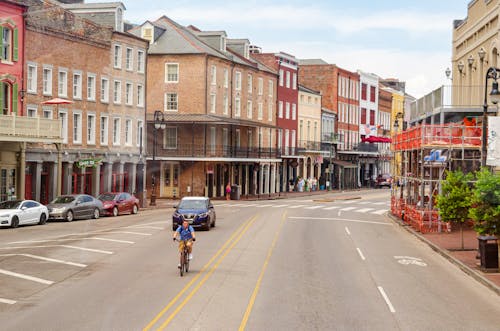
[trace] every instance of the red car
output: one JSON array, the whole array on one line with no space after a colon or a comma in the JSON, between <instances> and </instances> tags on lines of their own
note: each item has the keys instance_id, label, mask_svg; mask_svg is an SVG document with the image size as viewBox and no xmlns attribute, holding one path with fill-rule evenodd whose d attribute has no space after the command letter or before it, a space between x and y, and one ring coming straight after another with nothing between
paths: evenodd
<instances>
[{"instance_id":1,"label":"red car","mask_svg":"<svg viewBox=\"0 0 500 331\"><path fill-rule=\"evenodd\" d=\"M139 200L133 195L129 193L125 192L110 192L106 193L103 193L97 198L102 201L103 205L104 213L106 215L118 216L119 214L126 213L136 214L139 209Z\"/></svg>"}]
</instances>

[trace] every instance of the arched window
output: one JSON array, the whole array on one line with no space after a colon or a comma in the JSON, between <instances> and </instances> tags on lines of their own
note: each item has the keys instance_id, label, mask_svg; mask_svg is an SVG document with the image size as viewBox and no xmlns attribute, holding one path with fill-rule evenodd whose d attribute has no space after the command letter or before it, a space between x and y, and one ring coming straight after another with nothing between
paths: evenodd
<instances>
[{"instance_id":1,"label":"arched window","mask_svg":"<svg viewBox=\"0 0 500 331\"><path fill-rule=\"evenodd\" d=\"M17 98L13 98L14 95L17 95L17 91L18 87L17 84L14 84L8 81L0 81L0 102L1 110L0 114L9 115L17 112Z\"/></svg>"},{"instance_id":2,"label":"arched window","mask_svg":"<svg viewBox=\"0 0 500 331\"><path fill-rule=\"evenodd\" d=\"M0 26L0 37L1 35L0 43L0 47L1 51L0 56L3 61L13 62L18 60L18 29L10 24L4 24Z\"/></svg>"}]
</instances>

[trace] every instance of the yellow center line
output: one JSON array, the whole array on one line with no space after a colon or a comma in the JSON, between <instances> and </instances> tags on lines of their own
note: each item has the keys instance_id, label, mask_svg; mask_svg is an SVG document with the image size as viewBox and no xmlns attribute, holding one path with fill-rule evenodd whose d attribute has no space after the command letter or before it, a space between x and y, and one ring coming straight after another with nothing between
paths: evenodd
<instances>
[{"instance_id":1,"label":"yellow center line","mask_svg":"<svg viewBox=\"0 0 500 331\"><path fill-rule=\"evenodd\" d=\"M239 226L237 229L224 244L216 253L203 267L193 279L168 303L155 317L146 327L144 327L143 331L147 331L151 329L156 322L172 307L179 299L196 281L209 267L212 263L223 251L238 234L242 229L246 227L249 223L253 221L256 216L249 219Z\"/></svg>"},{"instance_id":2,"label":"yellow center line","mask_svg":"<svg viewBox=\"0 0 500 331\"><path fill-rule=\"evenodd\" d=\"M211 269L196 286L190 293L183 301L171 314L165 321L157 330L163 330L172 320L177 314L189 301L192 297L201 287L208 279L218 266L232 249L241 239L246 232L257 218L258 214L252 218L252 219L245 227L244 229L226 250L216 263Z\"/></svg>"},{"instance_id":3,"label":"yellow center line","mask_svg":"<svg viewBox=\"0 0 500 331\"><path fill-rule=\"evenodd\" d=\"M268 265L270 259L278 238L280 232L286 218L286 210L282 217L279 227L276 232L272 243L270 249L269 247L268 253L263 265L255 287L250 299L246 310L238 330L240 331L244 331L250 315L258 293L261 285L262 280Z\"/></svg>"}]
</instances>

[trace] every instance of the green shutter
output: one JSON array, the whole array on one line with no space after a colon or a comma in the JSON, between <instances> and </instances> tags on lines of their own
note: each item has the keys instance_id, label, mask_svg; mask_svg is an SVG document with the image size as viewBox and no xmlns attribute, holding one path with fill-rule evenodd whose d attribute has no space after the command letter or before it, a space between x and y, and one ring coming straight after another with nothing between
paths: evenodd
<instances>
[{"instance_id":1,"label":"green shutter","mask_svg":"<svg viewBox=\"0 0 500 331\"><path fill-rule=\"evenodd\" d=\"M13 42L13 61L18 61L18 29L16 28L14 29Z\"/></svg>"},{"instance_id":2,"label":"green shutter","mask_svg":"<svg viewBox=\"0 0 500 331\"><path fill-rule=\"evenodd\" d=\"M0 115L5 114L4 111L4 107L3 109L4 103L4 83L2 82L0 82Z\"/></svg>"},{"instance_id":3,"label":"green shutter","mask_svg":"<svg viewBox=\"0 0 500 331\"><path fill-rule=\"evenodd\" d=\"M3 58L3 26L0 25L0 58L4 59Z\"/></svg>"},{"instance_id":4,"label":"green shutter","mask_svg":"<svg viewBox=\"0 0 500 331\"><path fill-rule=\"evenodd\" d=\"M16 114L17 116L18 102L18 84L13 84L12 93L12 112Z\"/></svg>"}]
</instances>

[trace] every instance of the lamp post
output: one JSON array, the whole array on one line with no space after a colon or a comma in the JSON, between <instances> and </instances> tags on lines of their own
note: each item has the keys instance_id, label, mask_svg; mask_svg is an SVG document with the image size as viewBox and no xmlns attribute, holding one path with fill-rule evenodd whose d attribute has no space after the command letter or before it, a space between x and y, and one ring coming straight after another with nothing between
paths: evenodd
<instances>
[{"instance_id":1,"label":"lamp post","mask_svg":"<svg viewBox=\"0 0 500 331\"><path fill-rule=\"evenodd\" d=\"M500 78L500 69L493 67L491 67L487 70L485 78L484 95L483 112L482 135L482 139L481 143L482 149L481 164L482 168L486 166L487 149L487 113L488 109L487 96L487 91L488 79L493 79L492 88L490 95L490 99L493 104L497 104L500 100L500 93L498 89L498 84L497 79Z\"/></svg>"},{"instance_id":2,"label":"lamp post","mask_svg":"<svg viewBox=\"0 0 500 331\"><path fill-rule=\"evenodd\" d=\"M154 113L154 119L153 152L153 164L155 164L156 150L157 146L157 130L160 129L164 130L166 127L166 121L165 121L163 112L156 110ZM154 165L153 168L151 181L152 185L151 199L150 202L150 206L155 206L156 204L156 195Z\"/></svg>"}]
</instances>

